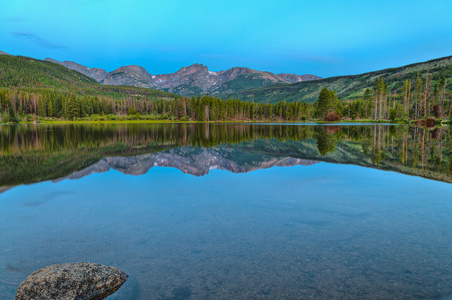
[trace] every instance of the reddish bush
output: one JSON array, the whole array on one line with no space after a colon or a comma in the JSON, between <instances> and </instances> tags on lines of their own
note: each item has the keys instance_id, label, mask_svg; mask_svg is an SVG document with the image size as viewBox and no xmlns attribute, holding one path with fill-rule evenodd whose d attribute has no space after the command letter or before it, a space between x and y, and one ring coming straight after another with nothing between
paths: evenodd
<instances>
[{"instance_id":1,"label":"reddish bush","mask_svg":"<svg viewBox=\"0 0 452 300\"><path fill-rule=\"evenodd\" d=\"M437 126L436 125L436 119L431 117L428 117L426 121L426 122L425 126L428 128Z\"/></svg>"},{"instance_id":2,"label":"reddish bush","mask_svg":"<svg viewBox=\"0 0 452 300\"><path fill-rule=\"evenodd\" d=\"M432 139L438 139L438 138L440 134L440 130L439 128L435 128L432 132Z\"/></svg>"},{"instance_id":3,"label":"reddish bush","mask_svg":"<svg viewBox=\"0 0 452 300\"><path fill-rule=\"evenodd\" d=\"M437 105L433 105L432 108L434 115L438 118L441 114L441 106Z\"/></svg>"},{"instance_id":4,"label":"reddish bush","mask_svg":"<svg viewBox=\"0 0 452 300\"><path fill-rule=\"evenodd\" d=\"M325 116L324 121L332 122L333 121L339 121L341 118L341 116L335 112L330 112Z\"/></svg>"},{"instance_id":5,"label":"reddish bush","mask_svg":"<svg viewBox=\"0 0 452 300\"><path fill-rule=\"evenodd\" d=\"M434 128L436 125L436 119L432 117L428 117L427 119L422 119L414 121L414 124L417 126L421 127Z\"/></svg>"},{"instance_id":6,"label":"reddish bush","mask_svg":"<svg viewBox=\"0 0 452 300\"><path fill-rule=\"evenodd\" d=\"M326 129L328 133L332 134L340 130L341 127L339 126L326 126Z\"/></svg>"}]
</instances>

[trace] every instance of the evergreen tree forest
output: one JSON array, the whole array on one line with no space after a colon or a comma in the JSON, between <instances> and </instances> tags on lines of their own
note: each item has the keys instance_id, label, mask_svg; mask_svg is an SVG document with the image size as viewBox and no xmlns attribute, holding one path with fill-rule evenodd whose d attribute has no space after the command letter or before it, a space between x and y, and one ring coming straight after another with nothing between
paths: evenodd
<instances>
[{"instance_id":1,"label":"evergreen tree forest","mask_svg":"<svg viewBox=\"0 0 452 300\"><path fill-rule=\"evenodd\" d=\"M174 99L162 99L152 100L131 98L123 100L117 100L105 97L91 96L78 96L73 93L67 94L50 89L35 93L5 90L0 89L0 107L3 122L16 122L20 120L30 120L50 118L55 118L69 120L95 120L142 119L166 119L186 121L190 120L197 121L242 121L253 120L276 121L305 121L314 117L314 105L301 102L287 103L283 101L276 104L265 104L239 101L231 99L225 100L207 95L188 98L179 97Z\"/></svg>"}]
</instances>

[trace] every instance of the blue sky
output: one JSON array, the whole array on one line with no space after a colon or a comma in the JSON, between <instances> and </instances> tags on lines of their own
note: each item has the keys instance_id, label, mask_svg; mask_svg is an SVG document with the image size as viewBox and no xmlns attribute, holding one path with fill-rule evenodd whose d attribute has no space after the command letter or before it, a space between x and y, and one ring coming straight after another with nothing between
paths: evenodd
<instances>
[{"instance_id":1,"label":"blue sky","mask_svg":"<svg viewBox=\"0 0 452 300\"><path fill-rule=\"evenodd\" d=\"M143 66L151 74L172 73L185 66L195 63L201 63L208 66L210 70L217 71L239 66L278 73L314 74L324 77L355 74L452 55L452 1L445 0L417 1L333 1L243 0L239 1L133 0L84 0L72 1L50 0L15 0L2 2L0 10L0 50L16 55L24 55L42 59L50 57L60 60L71 60L90 67L99 67L111 71L123 65L135 64Z\"/></svg>"}]
</instances>

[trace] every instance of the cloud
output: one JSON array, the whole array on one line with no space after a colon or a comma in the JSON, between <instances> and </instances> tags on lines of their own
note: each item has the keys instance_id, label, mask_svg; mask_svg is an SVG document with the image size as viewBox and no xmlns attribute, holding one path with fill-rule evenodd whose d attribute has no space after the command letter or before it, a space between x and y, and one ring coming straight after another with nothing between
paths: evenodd
<instances>
[{"instance_id":1,"label":"cloud","mask_svg":"<svg viewBox=\"0 0 452 300\"><path fill-rule=\"evenodd\" d=\"M27 19L23 17L19 16L13 16L8 18L7 17L6 21L11 22L22 22L27 21Z\"/></svg>"},{"instance_id":2,"label":"cloud","mask_svg":"<svg viewBox=\"0 0 452 300\"><path fill-rule=\"evenodd\" d=\"M19 32L11 32L12 35L18 38L25 39L29 40L38 45L45 48L56 49L61 49L69 47L66 45L54 43L46 40L33 33L29 32L21 31Z\"/></svg>"}]
</instances>

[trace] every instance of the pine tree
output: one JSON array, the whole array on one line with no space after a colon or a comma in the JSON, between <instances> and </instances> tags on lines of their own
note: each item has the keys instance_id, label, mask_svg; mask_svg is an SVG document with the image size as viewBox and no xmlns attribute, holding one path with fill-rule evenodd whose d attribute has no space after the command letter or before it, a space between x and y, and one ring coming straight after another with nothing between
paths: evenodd
<instances>
[{"instance_id":1,"label":"pine tree","mask_svg":"<svg viewBox=\"0 0 452 300\"><path fill-rule=\"evenodd\" d=\"M373 90L374 90L374 113L373 117L375 121L376 120L378 119L378 110L380 95L380 78L376 78L374 82Z\"/></svg>"},{"instance_id":2,"label":"pine tree","mask_svg":"<svg viewBox=\"0 0 452 300\"><path fill-rule=\"evenodd\" d=\"M47 114L49 117L53 117L54 116L53 111L53 105L52 100L48 100L50 101L47 104L48 108L47 106Z\"/></svg>"},{"instance_id":3,"label":"pine tree","mask_svg":"<svg viewBox=\"0 0 452 300\"><path fill-rule=\"evenodd\" d=\"M411 90L411 80L406 79L404 83L403 90L404 104L403 102L404 108L404 112L407 113L409 109L410 104Z\"/></svg>"},{"instance_id":4,"label":"pine tree","mask_svg":"<svg viewBox=\"0 0 452 300\"><path fill-rule=\"evenodd\" d=\"M426 78L426 83L424 93L425 93L424 98L424 117L428 116L427 115L427 100L428 96L429 80L429 69L428 67Z\"/></svg>"},{"instance_id":5,"label":"pine tree","mask_svg":"<svg viewBox=\"0 0 452 300\"><path fill-rule=\"evenodd\" d=\"M328 112L329 105L329 101L330 95L329 91L327 88L323 88L320 93L319 96L317 103L316 112L315 114L317 118L321 119L325 119L324 118Z\"/></svg>"},{"instance_id":6,"label":"pine tree","mask_svg":"<svg viewBox=\"0 0 452 300\"><path fill-rule=\"evenodd\" d=\"M415 113L414 118L416 118L417 119L420 114L421 104L422 91L423 83L422 79L419 76L419 72L418 74L415 86L416 99L415 108Z\"/></svg>"},{"instance_id":7,"label":"pine tree","mask_svg":"<svg viewBox=\"0 0 452 300\"><path fill-rule=\"evenodd\" d=\"M72 119L73 120L80 117L80 107L79 102L74 93L72 93L69 100L68 105L68 119Z\"/></svg>"}]
</instances>

